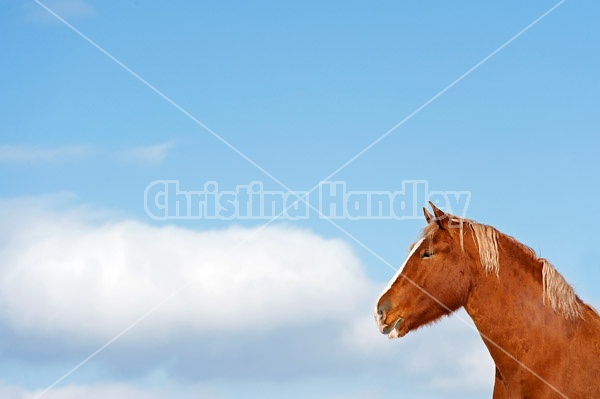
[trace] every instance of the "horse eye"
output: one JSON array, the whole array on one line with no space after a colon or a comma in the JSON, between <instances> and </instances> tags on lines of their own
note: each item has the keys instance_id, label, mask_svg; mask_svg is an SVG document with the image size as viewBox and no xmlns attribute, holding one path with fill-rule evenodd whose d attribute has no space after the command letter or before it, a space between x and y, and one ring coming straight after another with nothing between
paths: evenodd
<instances>
[{"instance_id":1,"label":"horse eye","mask_svg":"<svg viewBox=\"0 0 600 399\"><path fill-rule=\"evenodd\" d=\"M431 251L427 250L423 252L421 256L422 259L429 258L433 256L433 253Z\"/></svg>"}]
</instances>

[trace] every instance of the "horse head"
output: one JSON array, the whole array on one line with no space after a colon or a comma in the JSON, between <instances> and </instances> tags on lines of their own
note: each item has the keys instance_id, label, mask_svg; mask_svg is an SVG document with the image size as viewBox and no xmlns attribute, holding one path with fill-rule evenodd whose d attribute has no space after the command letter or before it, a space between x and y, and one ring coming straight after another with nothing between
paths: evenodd
<instances>
[{"instance_id":1,"label":"horse head","mask_svg":"<svg viewBox=\"0 0 600 399\"><path fill-rule=\"evenodd\" d=\"M423 208L427 224L420 239L411 246L409 255L380 297L376 305L375 316L380 332L392 338L402 337L410 331L433 322L465 305L469 291L473 272L472 265L479 261L477 250L472 240L463 240L462 220L442 211L430 203L434 214Z\"/></svg>"}]
</instances>

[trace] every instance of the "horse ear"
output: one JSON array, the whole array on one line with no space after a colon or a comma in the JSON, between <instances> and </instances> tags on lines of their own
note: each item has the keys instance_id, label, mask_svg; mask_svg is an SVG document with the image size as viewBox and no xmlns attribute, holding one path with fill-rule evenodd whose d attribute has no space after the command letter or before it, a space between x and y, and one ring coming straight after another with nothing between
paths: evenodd
<instances>
[{"instance_id":1,"label":"horse ear","mask_svg":"<svg viewBox=\"0 0 600 399\"><path fill-rule=\"evenodd\" d=\"M425 219L428 224L432 221L434 217L433 216L425 207L423 207L423 211Z\"/></svg>"},{"instance_id":2,"label":"horse ear","mask_svg":"<svg viewBox=\"0 0 600 399\"><path fill-rule=\"evenodd\" d=\"M448 215L438 208L430 201L429 202L435 216L436 221L440 227L441 228L446 228L448 225L449 219Z\"/></svg>"}]
</instances>

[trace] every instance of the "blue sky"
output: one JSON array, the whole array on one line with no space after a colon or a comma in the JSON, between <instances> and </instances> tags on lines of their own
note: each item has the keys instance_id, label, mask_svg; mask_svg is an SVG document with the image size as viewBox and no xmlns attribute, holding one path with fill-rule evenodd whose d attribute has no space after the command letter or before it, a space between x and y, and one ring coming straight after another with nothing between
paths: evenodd
<instances>
[{"instance_id":1,"label":"blue sky","mask_svg":"<svg viewBox=\"0 0 600 399\"><path fill-rule=\"evenodd\" d=\"M0 200L2 217L0 259L4 281L0 290L0 393L10 398L34 397L188 281L194 282L41 397L61 399L76 397L269 397L386 398L401 391L408 397L459 398L490 396L493 370L478 336L455 317L390 343L378 333L370 312L379 292L395 271L314 212L305 220L278 220L230 255L231 250L266 220L152 220L144 211L144 190L154 180L177 180L184 190L199 190L211 180L225 191L257 181L267 190L283 190L273 180L183 113L183 109L292 190L308 191L551 8L558 2L345 2L173 2L48 0L45 4L180 107L174 106L33 1L0 2L0 110ZM471 194L466 216L494 226L524 242L553 262L585 301L599 307L599 263L588 255L598 251L594 222L598 185L600 60L595 51L600 40L597 2L568 0L330 179L344 181L349 190L399 191L404 181L425 180L432 191L467 191ZM401 264L424 221L412 220L336 220L346 231L393 266Z\"/></svg>"}]
</instances>

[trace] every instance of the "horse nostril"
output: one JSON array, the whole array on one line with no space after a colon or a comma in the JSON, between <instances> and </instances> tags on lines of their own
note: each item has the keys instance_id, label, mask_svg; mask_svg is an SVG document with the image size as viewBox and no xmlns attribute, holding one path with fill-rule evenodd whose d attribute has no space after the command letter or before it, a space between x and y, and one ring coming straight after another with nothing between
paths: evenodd
<instances>
[{"instance_id":1,"label":"horse nostril","mask_svg":"<svg viewBox=\"0 0 600 399\"><path fill-rule=\"evenodd\" d=\"M389 300L384 300L379 304L377 308L377 312L378 316L384 317L387 311L388 312L391 308L391 304Z\"/></svg>"}]
</instances>

